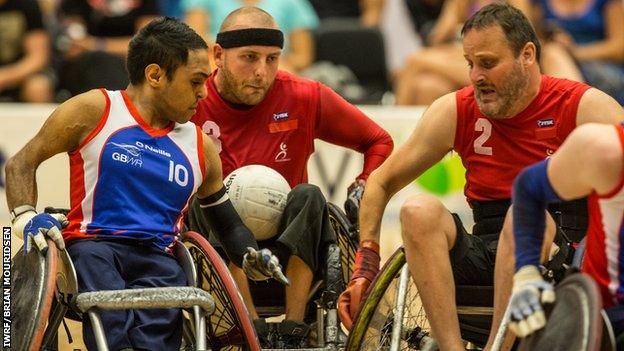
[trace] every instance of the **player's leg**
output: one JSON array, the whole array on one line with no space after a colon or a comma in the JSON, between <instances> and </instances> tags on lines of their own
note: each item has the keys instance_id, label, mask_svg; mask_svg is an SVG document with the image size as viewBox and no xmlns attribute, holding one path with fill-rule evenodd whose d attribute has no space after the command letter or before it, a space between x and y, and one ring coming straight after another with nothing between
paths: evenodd
<instances>
[{"instance_id":1,"label":"player's leg","mask_svg":"<svg viewBox=\"0 0 624 351\"><path fill-rule=\"evenodd\" d=\"M403 204L400 215L403 240L408 264L414 280L419 292L434 335L442 350L463 350L455 302L455 287L449 252L455 245L457 233L452 215L437 199L430 195L422 194L409 199Z\"/></svg>"},{"instance_id":2,"label":"player's leg","mask_svg":"<svg viewBox=\"0 0 624 351\"><path fill-rule=\"evenodd\" d=\"M128 289L160 287L187 286L187 282L185 273L175 257L156 248L128 245L122 249L125 254L132 255L132 259L125 261L124 274ZM182 313L180 309L143 309L141 310L132 310L134 323L128 331L128 335L134 349L155 350L179 350L182 336Z\"/></svg>"},{"instance_id":3,"label":"player's leg","mask_svg":"<svg viewBox=\"0 0 624 351\"><path fill-rule=\"evenodd\" d=\"M330 223L326 200L317 186L306 184L300 184L290 191L279 228L280 235L277 239L278 253L280 260L286 261L286 274L291 280L291 285L286 288L286 319L278 327L278 347L291 347L304 346L309 327L303 323L309 293L314 276L320 276L321 263L324 255L323 251L329 243L336 242L333 228Z\"/></svg>"},{"instance_id":4,"label":"player's leg","mask_svg":"<svg viewBox=\"0 0 624 351\"><path fill-rule=\"evenodd\" d=\"M125 283L120 273L121 268L115 248L109 243L90 240L79 240L68 245L67 250L73 262L77 275L79 292L85 292L105 290L116 290L125 289ZM101 311L100 315L109 348L113 350L127 348L132 348L132 344L127 334L134 322L133 312L126 310L118 311ZM97 349L92 326L89 318L83 318L83 336L84 342L88 349Z\"/></svg>"}]
</instances>

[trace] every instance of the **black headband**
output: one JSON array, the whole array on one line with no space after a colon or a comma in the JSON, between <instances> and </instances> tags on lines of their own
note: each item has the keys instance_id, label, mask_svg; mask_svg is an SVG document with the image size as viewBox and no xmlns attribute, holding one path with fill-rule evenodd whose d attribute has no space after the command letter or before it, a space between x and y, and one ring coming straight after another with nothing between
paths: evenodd
<instances>
[{"instance_id":1,"label":"black headband","mask_svg":"<svg viewBox=\"0 0 624 351\"><path fill-rule=\"evenodd\" d=\"M216 43L226 49L252 45L269 46L275 46L283 48L284 37L282 32L278 29L260 28L249 28L247 29L243 29L227 31L218 33L216 39Z\"/></svg>"}]
</instances>

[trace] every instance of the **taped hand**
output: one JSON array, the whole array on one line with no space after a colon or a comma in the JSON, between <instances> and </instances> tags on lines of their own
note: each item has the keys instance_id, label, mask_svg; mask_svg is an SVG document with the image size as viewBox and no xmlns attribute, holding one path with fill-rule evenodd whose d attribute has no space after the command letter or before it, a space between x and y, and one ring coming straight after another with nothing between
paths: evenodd
<instances>
[{"instance_id":1,"label":"taped hand","mask_svg":"<svg viewBox=\"0 0 624 351\"><path fill-rule=\"evenodd\" d=\"M338 313L341 321L347 329L351 329L353 321L362 301L365 299L365 295L371 283L379 271L379 264L380 260L379 251L379 245L375 242L371 240L367 240L362 242L356 254L355 265L351 280L346 289L340 296L338 300Z\"/></svg>"},{"instance_id":2,"label":"taped hand","mask_svg":"<svg viewBox=\"0 0 624 351\"><path fill-rule=\"evenodd\" d=\"M357 180L349 186L348 191L347 198L344 204L345 214L346 212L347 217L352 224L357 227L358 226L360 202L364 192L365 184L365 180Z\"/></svg>"},{"instance_id":3,"label":"taped hand","mask_svg":"<svg viewBox=\"0 0 624 351\"><path fill-rule=\"evenodd\" d=\"M264 281L273 278L285 285L291 285L287 277L283 274L281 266L277 257L268 249L255 250L253 247L247 247L247 252L243 258L242 268L249 279L256 281Z\"/></svg>"},{"instance_id":4,"label":"taped hand","mask_svg":"<svg viewBox=\"0 0 624 351\"><path fill-rule=\"evenodd\" d=\"M518 270L514 277L514 283L509 307L510 311L510 321L509 328L519 337L524 337L544 327L546 323L546 319L542 305L545 303L553 303L555 300L555 293L552 284L544 281L537 267L532 265L527 265Z\"/></svg>"},{"instance_id":5,"label":"taped hand","mask_svg":"<svg viewBox=\"0 0 624 351\"><path fill-rule=\"evenodd\" d=\"M69 223L65 215L59 213L55 214L40 213L38 214L34 211L29 211L17 216L13 222L13 230L19 236L24 239L24 252L28 253L34 245L43 253L47 248L46 236L52 239L55 243L58 249L63 250L65 249L64 241L60 230L65 227Z\"/></svg>"}]
</instances>

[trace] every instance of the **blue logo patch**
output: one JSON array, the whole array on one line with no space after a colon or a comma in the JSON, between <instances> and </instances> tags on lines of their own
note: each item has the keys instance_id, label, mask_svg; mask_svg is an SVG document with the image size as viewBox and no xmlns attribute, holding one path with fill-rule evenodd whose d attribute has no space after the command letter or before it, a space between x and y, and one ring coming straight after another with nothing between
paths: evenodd
<instances>
[{"instance_id":1,"label":"blue logo patch","mask_svg":"<svg viewBox=\"0 0 624 351\"><path fill-rule=\"evenodd\" d=\"M551 127L555 125L555 122L553 118L548 118L550 119L542 119L537 121L537 124L539 128L542 128Z\"/></svg>"},{"instance_id":2,"label":"blue logo patch","mask_svg":"<svg viewBox=\"0 0 624 351\"><path fill-rule=\"evenodd\" d=\"M274 121L279 121L283 120L288 119L289 115L288 116L288 112L282 112L278 113L275 113L273 116Z\"/></svg>"}]
</instances>

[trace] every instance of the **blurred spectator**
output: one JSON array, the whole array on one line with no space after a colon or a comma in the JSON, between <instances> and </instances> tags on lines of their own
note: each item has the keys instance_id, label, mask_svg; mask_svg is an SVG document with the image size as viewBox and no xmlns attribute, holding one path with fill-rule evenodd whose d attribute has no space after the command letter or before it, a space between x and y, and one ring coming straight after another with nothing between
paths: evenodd
<instances>
[{"instance_id":1,"label":"blurred spectator","mask_svg":"<svg viewBox=\"0 0 624 351\"><path fill-rule=\"evenodd\" d=\"M139 29L158 15L157 0L63 0L61 4L63 34L59 36L57 43L64 55L59 74L61 88L68 90L72 96L94 88L103 87L111 89L124 89L128 83L125 68L125 58L129 41L132 35Z\"/></svg>"},{"instance_id":2,"label":"blurred spectator","mask_svg":"<svg viewBox=\"0 0 624 351\"><path fill-rule=\"evenodd\" d=\"M181 0L159 0L158 4L159 6L160 15L174 17L179 19L183 19L184 14L182 10L181 4Z\"/></svg>"},{"instance_id":3,"label":"blurred spectator","mask_svg":"<svg viewBox=\"0 0 624 351\"><path fill-rule=\"evenodd\" d=\"M445 0L403 0L406 4L413 24L416 31L423 40L427 40L431 31L442 12L442 8Z\"/></svg>"},{"instance_id":4,"label":"blurred spectator","mask_svg":"<svg viewBox=\"0 0 624 351\"><path fill-rule=\"evenodd\" d=\"M441 14L432 29L427 33L427 28L423 27L426 37L422 39L426 48L410 55L402 68L395 76L394 86L397 105L428 105L439 97L470 84L468 67L463 57L463 49L458 41L459 37L459 30L465 20L480 8L494 1L492 0L445 0ZM542 59L547 58L547 62L558 63L544 68L544 73L574 80L582 81L582 77L570 55L564 50L559 50L554 46L546 49ZM509 3L518 8L531 18L531 5L528 0L510 0ZM435 2L429 2L428 6L432 6Z\"/></svg>"},{"instance_id":5,"label":"blurred spectator","mask_svg":"<svg viewBox=\"0 0 624 351\"><path fill-rule=\"evenodd\" d=\"M362 25L369 27L378 26L379 24L385 0L310 0L310 2L314 8L320 19L333 18L359 18Z\"/></svg>"},{"instance_id":6,"label":"blurred spectator","mask_svg":"<svg viewBox=\"0 0 624 351\"><path fill-rule=\"evenodd\" d=\"M223 20L230 12L243 6L256 6L266 11L274 17L285 37L284 49L280 61L280 69L296 73L310 65L314 59L314 44L312 31L318 27L318 18L311 5L305 0L182 0L182 8L184 9L187 23L208 41L209 45L213 43Z\"/></svg>"},{"instance_id":7,"label":"blurred spectator","mask_svg":"<svg viewBox=\"0 0 624 351\"><path fill-rule=\"evenodd\" d=\"M624 4L622 0L581 0L572 2L567 0L534 0L534 19L547 41L547 46L555 46L568 53L577 61L582 74L587 83L608 93L616 99L620 104L624 104ZM560 60L543 61L544 70L555 72L562 66Z\"/></svg>"},{"instance_id":8,"label":"blurred spectator","mask_svg":"<svg viewBox=\"0 0 624 351\"><path fill-rule=\"evenodd\" d=\"M424 47L423 38L427 38L429 33L434 25L441 12L444 0L385 0L380 26L384 39L387 65L392 82L396 80L408 57L412 54L419 51Z\"/></svg>"},{"instance_id":9,"label":"blurred spectator","mask_svg":"<svg viewBox=\"0 0 624 351\"><path fill-rule=\"evenodd\" d=\"M51 75L46 70L50 55L50 40L43 26L41 11L36 0L0 0L0 101L45 102L51 102L53 95L53 85Z\"/></svg>"}]
</instances>

